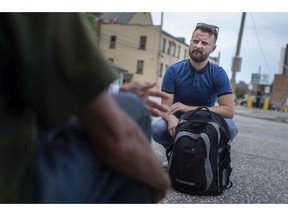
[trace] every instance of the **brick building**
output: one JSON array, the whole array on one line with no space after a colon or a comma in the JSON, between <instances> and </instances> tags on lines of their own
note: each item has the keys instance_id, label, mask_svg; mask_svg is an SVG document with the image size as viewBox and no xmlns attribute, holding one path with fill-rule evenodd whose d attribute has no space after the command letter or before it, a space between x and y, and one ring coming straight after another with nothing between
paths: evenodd
<instances>
[{"instance_id":1,"label":"brick building","mask_svg":"<svg viewBox=\"0 0 288 216\"><path fill-rule=\"evenodd\" d=\"M279 65L279 69L278 74L274 74L274 80L272 88L271 100L275 103L281 106L282 110L287 112L288 110L288 45L287 43L286 48L281 49Z\"/></svg>"},{"instance_id":2,"label":"brick building","mask_svg":"<svg viewBox=\"0 0 288 216\"><path fill-rule=\"evenodd\" d=\"M281 106L282 110L283 110L287 111L288 105L288 74L275 74L274 79L274 81L272 89L272 95L271 99L272 101L280 106Z\"/></svg>"}]
</instances>

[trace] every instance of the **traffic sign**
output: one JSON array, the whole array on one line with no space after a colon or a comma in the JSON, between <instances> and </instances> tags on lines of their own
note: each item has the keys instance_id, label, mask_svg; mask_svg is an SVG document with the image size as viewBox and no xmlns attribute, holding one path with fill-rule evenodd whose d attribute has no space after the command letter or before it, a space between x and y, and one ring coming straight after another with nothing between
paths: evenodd
<instances>
[{"instance_id":1,"label":"traffic sign","mask_svg":"<svg viewBox=\"0 0 288 216\"><path fill-rule=\"evenodd\" d=\"M262 85L269 85L271 84L270 75L270 74L253 73L252 73L251 80L251 84Z\"/></svg>"}]
</instances>

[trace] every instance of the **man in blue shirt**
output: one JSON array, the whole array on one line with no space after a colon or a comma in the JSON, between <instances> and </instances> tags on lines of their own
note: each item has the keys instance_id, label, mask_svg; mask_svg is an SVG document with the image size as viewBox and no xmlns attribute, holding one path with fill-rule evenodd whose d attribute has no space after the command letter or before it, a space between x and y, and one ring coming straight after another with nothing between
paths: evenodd
<instances>
[{"instance_id":1,"label":"man in blue shirt","mask_svg":"<svg viewBox=\"0 0 288 216\"><path fill-rule=\"evenodd\" d=\"M227 75L223 68L208 61L208 57L216 48L216 44L219 28L216 26L203 23L198 23L193 33L190 41L189 54L190 58L176 63L170 66L167 70L164 76L161 89L164 92L168 93L170 97L167 99L162 99L161 103L171 108L170 111L161 114L162 118L154 122L152 126L153 132L152 136L155 141L167 149L172 145L176 127L179 121L179 117L184 113L190 110L193 110L200 106L207 106L210 110L223 116L228 124L230 131L230 139L233 140L237 134L237 127L232 119L234 114L234 101L231 86ZM219 103L215 106L216 101Z\"/></svg>"}]
</instances>

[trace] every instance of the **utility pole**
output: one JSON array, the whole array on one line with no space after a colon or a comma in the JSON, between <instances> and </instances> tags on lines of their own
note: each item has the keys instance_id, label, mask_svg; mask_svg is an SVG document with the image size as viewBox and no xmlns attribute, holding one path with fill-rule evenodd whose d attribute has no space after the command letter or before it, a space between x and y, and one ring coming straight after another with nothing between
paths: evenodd
<instances>
[{"instance_id":1,"label":"utility pole","mask_svg":"<svg viewBox=\"0 0 288 216\"><path fill-rule=\"evenodd\" d=\"M156 79L156 87L159 88L158 81L161 71L159 70L161 69L160 66L161 62L160 64L161 60L161 50L162 36L163 22L164 12L161 12L161 20L160 24L159 37L159 47L157 59L156 65L157 63Z\"/></svg>"},{"instance_id":2,"label":"utility pole","mask_svg":"<svg viewBox=\"0 0 288 216\"><path fill-rule=\"evenodd\" d=\"M233 95L235 92L235 80L237 71L240 71L241 69L242 58L238 55L240 55L240 51L242 39L244 27L246 15L246 12L243 12L242 15L241 24L239 33L238 38L237 47L236 51L235 56L232 61L232 76L230 81L232 89Z\"/></svg>"}]
</instances>

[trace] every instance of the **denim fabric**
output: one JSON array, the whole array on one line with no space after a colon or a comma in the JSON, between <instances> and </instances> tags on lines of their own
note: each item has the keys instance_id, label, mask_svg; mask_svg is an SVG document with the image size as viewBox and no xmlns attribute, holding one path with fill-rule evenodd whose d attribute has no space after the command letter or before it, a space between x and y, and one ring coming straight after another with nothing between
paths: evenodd
<instances>
[{"instance_id":1,"label":"denim fabric","mask_svg":"<svg viewBox=\"0 0 288 216\"><path fill-rule=\"evenodd\" d=\"M152 203L151 190L145 185L127 177L119 173L97 158L93 152L89 138L82 129L75 115L68 121L66 126L52 131L40 131L38 147L37 167L39 182L39 186L38 201L45 203ZM149 139L151 135L151 119L150 114L137 96L130 94L117 94L114 98L119 105L135 120L144 131Z\"/></svg>"},{"instance_id":2,"label":"denim fabric","mask_svg":"<svg viewBox=\"0 0 288 216\"><path fill-rule=\"evenodd\" d=\"M152 132L151 123L151 115L147 108L146 107L139 98L135 94L129 93L119 93L114 95L114 98L117 104L138 124L149 140L151 139Z\"/></svg>"}]
</instances>

